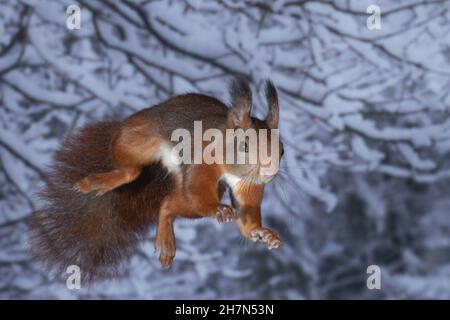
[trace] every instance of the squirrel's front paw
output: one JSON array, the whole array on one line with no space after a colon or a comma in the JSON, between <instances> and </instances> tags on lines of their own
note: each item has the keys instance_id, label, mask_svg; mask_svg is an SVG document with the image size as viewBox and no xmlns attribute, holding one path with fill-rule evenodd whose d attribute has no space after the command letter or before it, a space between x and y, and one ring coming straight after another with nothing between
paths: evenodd
<instances>
[{"instance_id":1,"label":"squirrel's front paw","mask_svg":"<svg viewBox=\"0 0 450 320\"><path fill-rule=\"evenodd\" d=\"M228 205L223 204L219 204L216 208L216 213L215 211L217 221L220 223L227 222L231 222L235 217L236 219L236 210L232 207Z\"/></svg>"},{"instance_id":2,"label":"squirrel's front paw","mask_svg":"<svg viewBox=\"0 0 450 320\"><path fill-rule=\"evenodd\" d=\"M271 230L266 228L259 228L252 230L250 233L250 239L255 242L259 241L260 242L266 242L269 250L280 247L282 243L282 242L278 235Z\"/></svg>"}]
</instances>

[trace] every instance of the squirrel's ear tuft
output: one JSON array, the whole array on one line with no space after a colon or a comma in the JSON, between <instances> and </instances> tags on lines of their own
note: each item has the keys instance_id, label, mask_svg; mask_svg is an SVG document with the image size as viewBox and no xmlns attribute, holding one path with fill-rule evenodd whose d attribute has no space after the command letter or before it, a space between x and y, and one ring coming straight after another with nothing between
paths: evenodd
<instances>
[{"instance_id":1,"label":"squirrel's ear tuft","mask_svg":"<svg viewBox=\"0 0 450 320\"><path fill-rule=\"evenodd\" d=\"M243 79L235 79L230 83L229 88L232 104L228 114L228 127L233 128L246 128L250 126L251 122L252 95L248 82Z\"/></svg>"},{"instance_id":2,"label":"squirrel's ear tuft","mask_svg":"<svg viewBox=\"0 0 450 320\"><path fill-rule=\"evenodd\" d=\"M273 84L269 79L266 83L266 96L268 104L269 110L266 120L267 125L272 129L277 129L279 124L279 106L277 90Z\"/></svg>"}]
</instances>

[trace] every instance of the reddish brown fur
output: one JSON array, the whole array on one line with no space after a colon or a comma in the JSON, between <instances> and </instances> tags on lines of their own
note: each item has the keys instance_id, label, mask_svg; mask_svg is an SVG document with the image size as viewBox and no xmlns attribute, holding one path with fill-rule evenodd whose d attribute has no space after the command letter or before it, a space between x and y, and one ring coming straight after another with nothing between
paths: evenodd
<instances>
[{"instance_id":1,"label":"reddish brown fur","mask_svg":"<svg viewBox=\"0 0 450 320\"><path fill-rule=\"evenodd\" d=\"M46 205L32 217L33 251L37 257L63 270L70 264L79 265L86 279L116 275L117 267L130 256L135 246L147 231L154 217L158 216L158 226L155 246L160 252L160 261L164 267L169 267L175 255L176 245L173 224L176 217L195 218L214 216L221 222L233 217L243 235L253 240L266 242L270 248L282 244L277 235L272 231L261 226L260 208L264 186L247 180L250 170L259 166L206 164L184 165L180 173L169 173L161 164L155 163L161 144L170 142L170 133L177 128L192 130L194 121L203 120L204 129L248 128L263 129L278 127L278 104L275 88L268 83L267 96L270 103L269 122L251 118L251 91L247 84L237 81L231 88L233 102L231 110L215 98L196 94L188 94L175 97L159 105L138 112L120 123L101 123L86 127L65 142L62 149L56 154L55 162L50 173L48 186L41 195ZM233 207L220 203L225 188L221 180L225 172L244 179L232 189Z\"/></svg>"},{"instance_id":2,"label":"reddish brown fur","mask_svg":"<svg viewBox=\"0 0 450 320\"><path fill-rule=\"evenodd\" d=\"M94 280L117 275L123 262L129 258L136 246L146 235L152 222L156 219L161 201L173 187L173 179L167 175L167 170L159 164L153 164L144 168L139 178L132 183L109 192L101 197L77 192L72 188L75 182L93 172L106 172L113 168L110 153L110 141L119 123L98 123L82 129L63 143L62 149L57 152L48 177L49 182L45 190L40 195L45 204L43 208L31 216L32 252L35 257L45 262L49 268L61 272L69 265L79 265L85 280Z\"/></svg>"},{"instance_id":3,"label":"reddish brown fur","mask_svg":"<svg viewBox=\"0 0 450 320\"><path fill-rule=\"evenodd\" d=\"M132 182L138 177L141 172L143 167L154 162L161 140L156 133L150 131L152 122L147 119L135 118L130 118L130 119L119 126L112 137L111 146L111 159L115 169L109 172L92 174L79 180L76 184L76 188L85 193L98 190L97 195L101 195L122 185Z\"/></svg>"}]
</instances>

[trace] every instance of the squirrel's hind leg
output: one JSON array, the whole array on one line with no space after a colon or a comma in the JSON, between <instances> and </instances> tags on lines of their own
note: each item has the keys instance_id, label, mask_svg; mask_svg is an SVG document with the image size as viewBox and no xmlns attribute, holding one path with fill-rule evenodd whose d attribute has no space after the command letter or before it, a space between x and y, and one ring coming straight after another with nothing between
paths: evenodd
<instances>
[{"instance_id":1,"label":"squirrel's hind leg","mask_svg":"<svg viewBox=\"0 0 450 320\"><path fill-rule=\"evenodd\" d=\"M134 181L139 175L142 169L130 167L132 168L122 168L111 171L111 172L95 174L90 175L78 181L75 185L76 190L84 193L88 193L98 189L96 196L100 196L111 190L112 190L122 185Z\"/></svg>"},{"instance_id":2,"label":"squirrel's hind leg","mask_svg":"<svg viewBox=\"0 0 450 320\"><path fill-rule=\"evenodd\" d=\"M101 195L120 186L134 181L140 174L143 167L155 161L158 157L162 139L149 129L149 124L144 124L136 123L136 121L125 122L115 135L111 144L111 153L112 159L115 169L109 172L92 174L76 182L74 188L80 192L87 193L98 190L97 195Z\"/></svg>"},{"instance_id":3,"label":"squirrel's hind leg","mask_svg":"<svg viewBox=\"0 0 450 320\"><path fill-rule=\"evenodd\" d=\"M159 251L160 253L159 259L163 268L168 269L172 264L176 251L176 242L174 233L173 228L173 223L175 216L173 212L170 204L170 200L166 198L163 202L160 209L158 220L158 224L156 237L155 242L155 250Z\"/></svg>"}]
</instances>

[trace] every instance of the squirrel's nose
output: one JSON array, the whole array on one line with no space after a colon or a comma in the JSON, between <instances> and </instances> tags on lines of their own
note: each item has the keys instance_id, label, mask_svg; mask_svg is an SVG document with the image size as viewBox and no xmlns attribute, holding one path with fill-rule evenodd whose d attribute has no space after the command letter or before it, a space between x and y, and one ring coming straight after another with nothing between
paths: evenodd
<instances>
[{"instance_id":1,"label":"squirrel's nose","mask_svg":"<svg viewBox=\"0 0 450 320\"><path fill-rule=\"evenodd\" d=\"M263 176L266 180L270 180L276 175L274 174L263 174Z\"/></svg>"}]
</instances>

